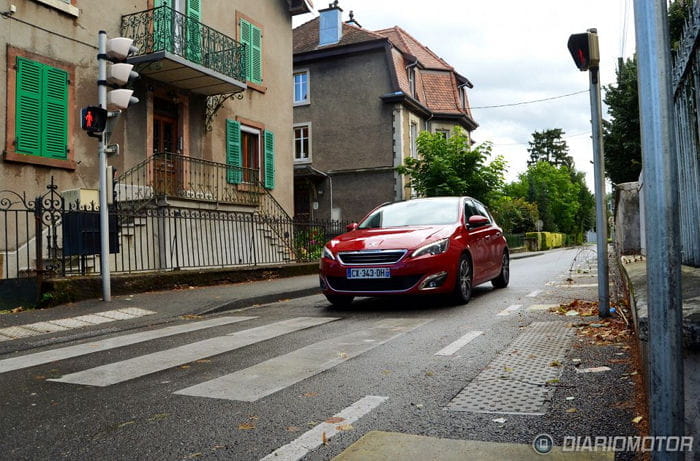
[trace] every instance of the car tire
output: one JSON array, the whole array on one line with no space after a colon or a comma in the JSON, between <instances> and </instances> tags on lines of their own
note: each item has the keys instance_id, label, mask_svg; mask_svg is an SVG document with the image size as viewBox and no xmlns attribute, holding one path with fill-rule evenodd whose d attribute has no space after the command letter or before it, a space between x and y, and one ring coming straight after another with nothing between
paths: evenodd
<instances>
[{"instance_id":1,"label":"car tire","mask_svg":"<svg viewBox=\"0 0 700 461\"><path fill-rule=\"evenodd\" d=\"M497 277L492 280L492 285L496 288L504 288L508 286L510 274L509 263L510 258L508 252L504 251L502 258L501 271Z\"/></svg>"},{"instance_id":2,"label":"car tire","mask_svg":"<svg viewBox=\"0 0 700 461\"><path fill-rule=\"evenodd\" d=\"M462 255L457 266L457 271L453 296L455 300L461 304L467 304L471 298L473 286L473 270L470 258L466 255Z\"/></svg>"},{"instance_id":3,"label":"car tire","mask_svg":"<svg viewBox=\"0 0 700 461\"><path fill-rule=\"evenodd\" d=\"M349 306L352 302L355 296L345 295L332 295L326 294L325 297L333 306L338 307L345 307Z\"/></svg>"}]
</instances>

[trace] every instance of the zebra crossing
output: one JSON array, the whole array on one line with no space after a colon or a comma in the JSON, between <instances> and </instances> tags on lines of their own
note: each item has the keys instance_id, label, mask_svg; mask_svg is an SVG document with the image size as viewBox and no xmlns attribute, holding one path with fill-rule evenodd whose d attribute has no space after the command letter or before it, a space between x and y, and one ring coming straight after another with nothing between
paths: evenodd
<instances>
[{"instance_id":1,"label":"zebra crossing","mask_svg":"<svg viewBox=\"0 0 700 461\"><path fill-rule=\"evenodd\" d=\"M399 337L431 321L427 319L388 318L373 322L351 332L317 342L246 368L175 391L176 395L253 402L321 373ZM340 320L340 317L294 317L288 319L270 322L260 326L235 331L230 333L148 353L123 360L114 361L45 380L62 384L105 387L145 377L151 374L240 349L251 345ZM108 351L177 335L183 335L216 327L220 328L258 319L256 316L224 316L117 336L0 360L0 374Z\"/></svg>"}]
</instances>

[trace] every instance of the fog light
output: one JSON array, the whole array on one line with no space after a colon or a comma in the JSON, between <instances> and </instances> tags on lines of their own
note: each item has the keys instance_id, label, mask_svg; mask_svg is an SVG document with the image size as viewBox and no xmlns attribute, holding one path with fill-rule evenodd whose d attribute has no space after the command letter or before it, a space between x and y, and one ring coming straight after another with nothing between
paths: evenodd
<instances>
[{"instance_id":1,"label":"fog light","mask_svg":"<svg viewBox=\"0 0 700 461\"><path fill-rule=\"evenodd\" d=\"M444 271L439 273L431 275L425 278L423 282L420 287L421 290L426 290L435 289L441 286L445 282L448 273Z\"/></svg>"}]
</instances>

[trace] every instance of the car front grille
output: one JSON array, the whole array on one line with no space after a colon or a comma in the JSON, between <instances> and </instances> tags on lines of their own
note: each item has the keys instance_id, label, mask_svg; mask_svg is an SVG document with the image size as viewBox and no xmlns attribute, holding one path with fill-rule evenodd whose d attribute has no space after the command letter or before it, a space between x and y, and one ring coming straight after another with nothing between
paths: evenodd
<instances>
[{"instance_id":1,"label":"car front grille","mask_svg":"<svg viewBox=\"0 0 700 461\"><path fill-rule=\"evenodd\" d=\"M383 264L393 264L399 261L407 252L407 250L379 250L373 251L340 252L338 255L340 262L345 265L360 265Z\"/></svg>"},{"instance_id":2,"label":"car front grille","mask_svg":"<svg viewBox=\"0 0 700 461\"><path fill-rule=\"evenodd\" d=\"M327 277L327 280L332 289L339 291L360 292L398 292L407 290L414 286L424 275L412 275L410 276L398 276L387 279L348 279L344 277Z\"/></svg>"}]
</instances>

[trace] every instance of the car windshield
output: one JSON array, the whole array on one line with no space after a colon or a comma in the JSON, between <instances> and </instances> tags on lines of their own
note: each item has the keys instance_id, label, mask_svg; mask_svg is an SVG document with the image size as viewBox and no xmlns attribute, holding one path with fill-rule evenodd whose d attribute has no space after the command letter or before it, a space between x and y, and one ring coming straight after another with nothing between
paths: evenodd
<instances>
[{"instance_id":1,"label":"car windshield","mask_svg":"<svg viewBox=\"0 0 700 461\"><path fill-rule=\"evenodd\" d=\"M377 209L359 224L358 228L362 229L430 225L444 225L458 222L459 198L453 197L421 200L412 200L390 204Z\"/></svg>"}]
</instances>

